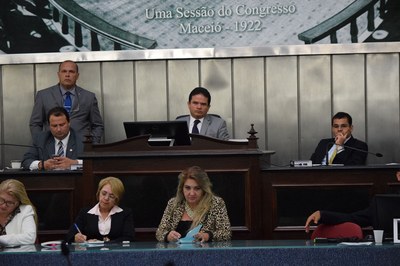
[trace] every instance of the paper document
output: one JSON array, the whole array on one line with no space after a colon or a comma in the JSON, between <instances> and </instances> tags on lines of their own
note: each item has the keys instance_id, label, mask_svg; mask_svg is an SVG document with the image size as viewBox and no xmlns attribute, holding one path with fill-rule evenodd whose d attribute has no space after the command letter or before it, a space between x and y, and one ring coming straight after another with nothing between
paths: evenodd
<instances>
[{"instance_id":1,"label":"paper document","mask_svg":"<svg viewBox=\"0 0 400 266\"><path fill-rule=\"evenodd\" d=\"M179 239L179 243L191 243L195 240L194 237L197 233L199 233L200 230L202 226L202 224L200 224L188 232L186 236L183 238Z\"/></svg>"}]
</instances>

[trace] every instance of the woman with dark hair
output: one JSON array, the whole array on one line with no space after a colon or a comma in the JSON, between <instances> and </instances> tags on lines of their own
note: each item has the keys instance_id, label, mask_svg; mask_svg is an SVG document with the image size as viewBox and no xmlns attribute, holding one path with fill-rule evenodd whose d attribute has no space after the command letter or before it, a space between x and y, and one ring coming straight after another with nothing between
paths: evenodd
<instances>
[{"instance_id":1,"label":"woman with dark hair","mask_svg":"<svg viewBox=\"0 0 400 266\"><path fill-rule=\"evenodd\" d=\"M158 241L174 242L185 236L189 230L201 225L200 232L195 235L193 240L202 242L215 241L226 241L231 239L231 229L226 207L223 199L214 195L212 191L212 185L206 172L198 166L192 166L182 172L179 176L179 183L177 189L177 193L175 197L169 200L158 228L156 232L156 237Z\"/></svg>"},{"instance_id":2,"label":"woman with dark hair","mask_svg":"<svg viewBox=\"0 0 400 266\"><path fill-rule=\"evenodd\" d=\"M35 243L37 235L37 216L35 209L28 196L24 185L20 181L13 179L8 179L1 182L0 187L0 244L5 245L10 245L33 244Z\"/></svg>"}]
</instances>

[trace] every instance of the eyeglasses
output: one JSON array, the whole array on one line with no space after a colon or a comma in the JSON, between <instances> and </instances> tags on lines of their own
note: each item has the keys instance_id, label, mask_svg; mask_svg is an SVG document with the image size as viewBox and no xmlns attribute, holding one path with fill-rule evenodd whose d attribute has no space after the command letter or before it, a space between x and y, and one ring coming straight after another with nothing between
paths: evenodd
<instances>
[{"instance_id":1,"label":"eyeglasses","mask_svg":"<svg viewBox=\"0 0 400 266\"><path fill-rule=\"evenodd\" d=\"M109 196L107 197L111 200L115 200L116 198L116 196L114 194L106 192L107 191L101 191L101 195L104 197L105 197Z\"/></svg>"},{"instance_id":2,"label":"eyeglasses","mask_svg":"<svg viewBox=\"0 0 400 266\"><path fill-rule=\"evenodd\" d=\"M18 203L17 202L9 201L7 201L2 198L0 198L0 205L3 205L4 204L8 207L14 206Z\"/></svg>"}]
</instances>

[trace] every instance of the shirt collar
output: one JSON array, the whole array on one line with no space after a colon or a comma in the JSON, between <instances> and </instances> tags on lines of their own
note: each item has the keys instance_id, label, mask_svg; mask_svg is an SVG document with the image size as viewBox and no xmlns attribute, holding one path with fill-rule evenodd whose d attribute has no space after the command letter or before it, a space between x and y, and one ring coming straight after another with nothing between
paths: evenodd
<instances>
[{"instance_id":1,"label":"shirt collar","mask_svg":"<svg viewBox=\"0 0 400 266\"><path fill-rule=\"evenodd\" d=\"M89 210L88 213L91 214L95 215L100 216L99 203L97 203L94 207ZM111 210L108 216L110 216L116 213L122 212L123 210L123 209L116 205L111 209Z\"/></svg>"},{"instance_id":2,"label":"shirt collar","mask_svg":"<svg viewBox=\"0 0 400 266\"><path fill-rule=\"evenodd\" d=\"M61 140L64 146L65 146L69 143L68 142L70 135L70 130L68 134L64 139ZM54 138L55 140L55 142L57 145L60 140L56 138Z\"/></svg>"}]
</instances>

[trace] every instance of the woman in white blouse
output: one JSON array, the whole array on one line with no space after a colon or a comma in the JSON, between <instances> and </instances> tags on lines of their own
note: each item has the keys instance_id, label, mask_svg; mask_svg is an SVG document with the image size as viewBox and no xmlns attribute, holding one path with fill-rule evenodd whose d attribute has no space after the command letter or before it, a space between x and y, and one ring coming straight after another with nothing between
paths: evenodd
<instances>
[{"instance_id":1,"label":"woman in white blouse","mask_svg":"<svg viewBox=\"0 0 400 266\"><path fill-rule=\"evenodd\" d=\"M14 179L9 179L0 183L0 245L10 245L33 244L35 243L37 235L37 215L34 207L27 195L24 184L19 181Z\"/></svg>"}]
</instances>

